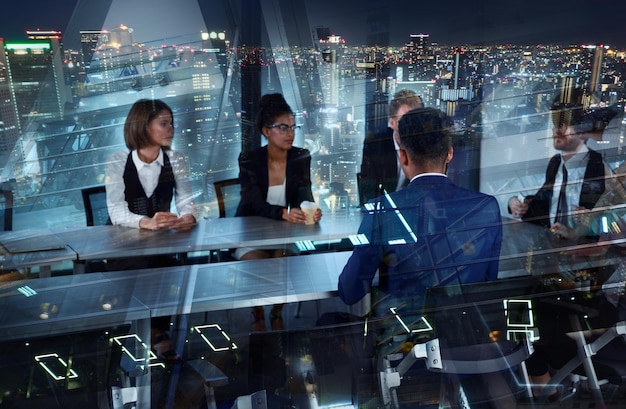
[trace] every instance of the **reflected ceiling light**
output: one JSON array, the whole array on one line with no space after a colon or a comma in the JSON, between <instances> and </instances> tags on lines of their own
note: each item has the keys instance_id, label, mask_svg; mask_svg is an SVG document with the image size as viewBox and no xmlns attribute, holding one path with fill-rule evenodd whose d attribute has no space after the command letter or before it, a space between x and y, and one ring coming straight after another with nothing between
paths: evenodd
<instances>
[{"instance_id":1,"label":"reflected ceiling light","mask_svg":"<svg viewBox=\"0 0 626 409\"><path fill-rule=\"evenodd\" d=\"M299 251L314 251L316 248L312 241L310 240L305 240L303 241L299 241L295 242L295 244Z\"/></svg>"},{"instance_id":2,"label":"reflected ceiling light","mask_svg":"<svg viewBox=\"0 0 626 409\"><path fill-rule=\"evenodd\" d=\"M369 244L369 240L368 240L366 235L364 234L359 234L355 235L351 235L348 237L351 243L356 246L357 245L365 245Z\"/></svg>"},{"instance_id":3,"label":"reflected ceiling light","mask_svg":"<svg viewBox=\"0 0 626 409\"><path fill-rule=\"evenodd\" d=\"M58 311L58 307L54 304L46 303L42 303L40 306L41 313L40 311L39 318L41 319L46 320L51 316L49 315L56 314Z\"/></svg>"},{"instance_id":4,"label":"reflected ceiling light","mask_svg":"<svg viewBox=\"0 0 626 409\"><path fill-rule=\"evenodd\" d=\"M36 295L37 293L36 291L27 285L16 288L18 289L16 290L25 296L28 297L30 297Z\"/></svg>"},{"instance_id":5,"label":"reflected ceiling light","mask_svg":"<svg viewBox=\"0 0 626 409\"><path fill-rule=\"evenodd\" d=\"M400 211L394 201L389 194L385 190L385 196L389 202L392 208L395 209L394 211L398 218L405 228L406 230L414 241L414 243L418 243L417 237Z\"/></svg>"},{"instance_id":6,"label":"reflected ceiling light","mask_svg":"<svg viewBox=\"0 0 626 409\"><path fill-rule=\"evenodd\" d=\"M103 310L108 311L109 311L116 305L118 301L117 297L113 297L102 295L99 297L99 301Z\"/></svg>"}]
</instances>

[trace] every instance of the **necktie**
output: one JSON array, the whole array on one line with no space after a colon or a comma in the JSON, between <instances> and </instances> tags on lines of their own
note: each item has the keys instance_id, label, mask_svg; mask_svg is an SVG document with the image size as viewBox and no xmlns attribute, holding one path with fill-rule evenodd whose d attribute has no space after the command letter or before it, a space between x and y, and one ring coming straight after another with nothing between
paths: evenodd
<instances>
[{"instance_id":1,"label":"necktie","mask_svg":"<svg viewBox=\"0 0 626 409\"><path fill-rule=\"evenodd\" d=\"M564 164L562 166L562 175L563 175L561 187L558 200L555 222L558 222L567 225L567 210L568 212L567 206L566 189L567 181L568 177L567 170Z\"/></svg>"}]
</instances>

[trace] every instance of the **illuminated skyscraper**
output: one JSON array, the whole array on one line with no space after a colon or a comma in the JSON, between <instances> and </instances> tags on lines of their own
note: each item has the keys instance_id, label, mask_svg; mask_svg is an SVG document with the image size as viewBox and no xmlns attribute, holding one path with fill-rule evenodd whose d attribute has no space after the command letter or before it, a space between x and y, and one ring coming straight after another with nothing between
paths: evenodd
<instances>
[{"instance_id":1,"label":"illuminated skyscraper","mask_svg":"<svg viewBox=\"0 0 626 409\"><path fill-rule=\"evenodd\" d=\"M109 35L108 31L104 30L85 30L80 32L81 48L84 62L86 66L90 66L92 58L97 48L100 43L109 43Z\"/></svg>"},{"instance_id":2,"label":"illuminated skyscraper","mask_svg":"<svg viewBox=\"0 0 626 409\"><path fill-rule=\"evenodd\" d=\"M0 152L5 152L11 149L17 140L19 133L19 127L10 88L8 72L8 66L5 53L1 51L0 56ZM4 40L0 37L0 50L4 50Z\"/></svg>"},{"instance_id":3,"label":"illuminated skyscraper","mask_svg":"<svg viewBox=\"0 0 626 409\"><path fill-rule=\"evenodd\" d=\"M51 38L47 41L34 41L26 43L5 43L4 48L6 55L7 72L10 85L11 94L18 119L18 128L20 132L27 131L29 123L60 119L63 114L65 103L69 101L69 93L65 84L62 65L61 53L58 39Z\"/></svg>"}]
</instances>

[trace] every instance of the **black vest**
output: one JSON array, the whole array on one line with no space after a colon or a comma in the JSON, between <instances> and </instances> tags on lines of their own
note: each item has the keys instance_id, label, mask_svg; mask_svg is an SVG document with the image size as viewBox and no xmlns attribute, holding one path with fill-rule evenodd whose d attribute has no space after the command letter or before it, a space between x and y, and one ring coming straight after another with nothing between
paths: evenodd
<instances>
[{"instance_id":1,"label":"black vest","mask_svg":"<svg viewBox=\"0 0 626 409\"><path fill-rule=\"evenodd\" d=\"M157 186L151 197L148 198L140 182L137 170L132 159L132 154L128 155L123 177L125 189L124 191L125 199L129 206L129 210L133 213L149 217L153 217L156 212L169 212L175 186L175 179L171 165L167 154L163 151L163 164L159 177Z\"/></svg>"},{"instance_id":2,"label":"black vest","mask_svg":"<svg viewBox=\"0 0 626 409\"><path fill-rule=\"evenodd\" d=\"M561 155L557 154L551 158L546 171L546 181L539 191L532 198L528 210L523 219L543 226L550 227L551 223L549 216L551 202L553 194L553 188L558 170L561 162ZM601 154L593 150L589 149L589 158L585 172L579 201L579 205L588 209L592 209L605 190L605 169L603 159Z\"/></svg>"}]
</instances>

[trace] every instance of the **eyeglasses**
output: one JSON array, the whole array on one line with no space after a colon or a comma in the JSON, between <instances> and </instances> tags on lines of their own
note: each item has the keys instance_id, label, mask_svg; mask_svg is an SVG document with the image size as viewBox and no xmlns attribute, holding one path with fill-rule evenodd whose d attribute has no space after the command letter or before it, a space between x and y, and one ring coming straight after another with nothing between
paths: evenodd
<instances>
[{"instance_id":1,"label":"eyeglasses","mask_svg":"<svg viewBox=\"0 0 626 409\"><path fill-rule=\"evenodd\" d=\"M278 124L267 126L267 128L277 128L280 132L285 133L289 130L293 131L294 132L299 129L300 129L300 125L290 125L282 123Z\"/></svg>"}]
</instances>

